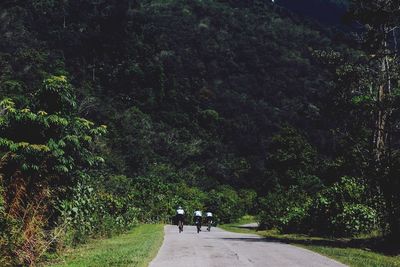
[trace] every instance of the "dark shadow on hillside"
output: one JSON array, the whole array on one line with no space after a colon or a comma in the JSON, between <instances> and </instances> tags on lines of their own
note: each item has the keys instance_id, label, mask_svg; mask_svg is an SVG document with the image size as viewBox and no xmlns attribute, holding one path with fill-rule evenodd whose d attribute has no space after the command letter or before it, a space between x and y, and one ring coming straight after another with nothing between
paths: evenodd
<instances>
[{"instance_id":1,"label":"dark shadow on hillside","mask_svg":"<svg viewBox=\"0 0 400 267\"><path fill-rule=\"evenodd\" d=\"M389 256L395 256L400 255L400 246L399 242L391 242L387 241L382 238L365 238L343 239L331 239L327 238L317 239L309 238L306 236L298 238L294 238L289 236L278 236L276 237L250 238L249 237L237 238L221 238L225 240L249 242L276 242L288 244L293 244L308 245L329 247L336 248L352 248L361 249L378 253L383 254Z\"/></svg>"}]
</instances>

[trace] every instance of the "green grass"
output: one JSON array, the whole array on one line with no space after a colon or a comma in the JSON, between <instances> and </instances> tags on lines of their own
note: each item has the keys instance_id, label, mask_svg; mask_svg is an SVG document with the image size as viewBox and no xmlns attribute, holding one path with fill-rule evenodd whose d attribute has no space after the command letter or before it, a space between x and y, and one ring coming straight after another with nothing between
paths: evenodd
<instances>
[{"instance_id":1,"label":"green grass","mask_svg":"<svg viewBox=\"0 0 400 267\"><path fill-rule=\"evenodd\" d=\"M360 248L337 248L326 246L308 245L303 247L311 250L318 253L329 257L346 264L350 266L359 267L395 267L400 266L400 256L389 256L381 254L374 252L364 250Z\"/></svg>"},{"instance_id":2,"label":"green grass","mask_svg":"<svg viewBox=\"0 0 400 267\"><path fill-rule=\"evenodd\" d=\"M71 249L61 256L61 258L56 263L45 265L48 266L78 266L85 267L118 266L136 266L141 267L147 266L150 261L155 257L163 240L163 225L141 225L136 227L130 232L108 239L94 240L86 244L74 249Z\"/></svg>"},{"instance_id":3,"label":"green grass","mask_svg":"<svg viewBox=\"0 0 400 267\"><path fill-rule=\"evenodd\" d=\"M240 225L249 223L248 218L244 224L242 219L237 223L220 225L221 228L231 232L244 233L252 233L260 235L266 238L266 240L277 241L286 243L302 247L326 256L353 267L400 267L400 252L398 247L396 248L383 243L381 239L375 237L373 238L345 239L334 239L319 237L311 237L306 235L292 234L281 234L277 231L270 230L266 231L257 231L254 229L239 228Z\"/></svg>"},{"instance_id":4,"label":"green grass","mask_svg":"<svg viewBox=\"0 0 400 267\"><path fill-rule=\"evenodd\" d=\"M255 218L254 216L250 215L246 215L241 218L239 220L236 224L237 225L242 225L252 223L254 223L256 219Z\"/></svg>"}]
</instances>

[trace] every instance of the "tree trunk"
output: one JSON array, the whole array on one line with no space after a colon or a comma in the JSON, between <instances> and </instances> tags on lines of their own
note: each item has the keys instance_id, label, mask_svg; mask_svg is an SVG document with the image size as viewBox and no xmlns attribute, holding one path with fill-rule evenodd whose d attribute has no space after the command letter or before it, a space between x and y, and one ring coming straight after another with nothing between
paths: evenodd
<instances>
[{"instance_id":1,"label":"tree trunk","mask_svg":"<svg viewBox=\"0 0 400 267\"><path fill-rule=\"evenodd\" d=\"M391 62L396 62L390 60L388 55L391 50L388 43L388 38L391 31L386 25L381 28L383 36L385 36L381 46L383 57L381 60L381 84L378 89L377 94L377 110L375 123L374 140L374 149L375 169L379 182L380 189L386 202L386 214L390 230L390 237L395 240L400 237L400 195L398 191L398 175L397 168L392 161L391 148L390 146L391 134L389 129L391 116L393 112L393 108L387 99L392 96L392 78L391 73L392 69ZM393 34L394 38L397 35Z\"/></svg>"},{"instance_id":2,"label":"tree trunk","mask_svg":"<svg viewBox=\"0 0 400 267\"><path fill-rule=\"evenodd\" d=\"M375 123L375 127L376 127L374 135L374 152L375 160L379 168L385 154L386 148L386 123L388 116L388 115L384 108L382 107L385 96L385 86L381 85L378 90L378 108L377 115Z\"/></svg>"}]
</instances>

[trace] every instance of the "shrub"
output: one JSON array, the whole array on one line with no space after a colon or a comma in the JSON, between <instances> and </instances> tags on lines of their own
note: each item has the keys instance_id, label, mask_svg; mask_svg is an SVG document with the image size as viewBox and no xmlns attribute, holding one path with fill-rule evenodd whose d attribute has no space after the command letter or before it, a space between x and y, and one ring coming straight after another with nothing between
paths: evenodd
<instances>
[{"instance_id":1,"label":"shrub","mask_svg":"<svg viewBox=\"0 0 400 267\"><path fill-rule=\"evenodd\" d=\"M313 224L313 231L320 234L325 234L337 236L353 236L359 234L371 232L377 225L378 218L376 210L375 210L367 205L365 192L367 187L356 178L344 176L339 183L338 182L318 193L313 202L311 210L311 217Z\"/></svg>"},{"instance_id":2,"label":"shrub","mask_svg":"<svg viewBox=\"0 0 400 267\"><path fill-rule=\"evenodd\" d=\"M335 219L334 223L339 226L343 227L343 232L345 235L352 236L363 233L368 233L372 231L376 226L377 213L374 209L363 204L357 204L345 203L343 210Z\"/></svg>"},{"instance_id":3,"label":"shrub","mask_svg":"<svg viewBox=\"0 0 400 267\"><path fill-rule=\"evenodd\" d=\"M183 179L183 175L171 166L164 164L153 164L146 175L139 176L132 178L132 183L133 187L131 199L131 203L140 210L138 217L141 222L170 222L174 216L177 206L182 206L186 213L186 220L188 223L192 221L192 213L197 209L203 209L205 196L204 192L197 188L189 186Z\"/></svg>"},{"instance_id":4,"label":"shrub","mask_svg":"<svg viewBox=\"0 0 400 267\"><path fill-rule=\"evenodd\" d=\"M12 262L12 258L10 257L11 253L10 242L7 241L11 238L10 232L11 233L10 221L7 217L5 210L5 203L3 195L4 194L4 190L0 182L0 229L1 229L0 234L0 266L11 266ZM0 181L2 183L1 179L0 177ZM16 243L15 241L11 243Z\"/></svg>"},{"instance_id":5,"label":"shrub","mask_svg":"<svg viewBox=\"0 0 400 267\"><path fill-rule=\"evenodd\" d=\"M82 176L80 181L72 188L72 195L70 199L65 199L60 203L61 219L62 224L67 224L67 233L65 243L75 245L84 242L92 233L94 228L94 224L96 220L96 210L99 208L101 211L102 207L98 207L97 208L93 187L90 185L88 176Z\"/></svg>"},{"instance_id":6,"label":"shrub","mask_svg":"<svg viewBox=\"0 0 400 267\"><path fill-rule=\"evenodd\" d=\"M260 227L268 229L277 229L284 232L301 232L305 231L307 227L306 223L308 218L308 213L311 201L311 198L305 193L300 191L296 188L292 188L287 191L278 191L269 193L266 197L261 199L260 204L261 211L259 215Z\"/></svg>"},{"instance_id":7,"label":"shrub","mask_svg":"<svg viewBox=\"0 0 400 267\"><path fill-rule=\"evenodd\" d=\"M80 170L87 171L104 160L93 151L93 145L98 138L107 131L105 126L95 127L93 123L83 118L78 117L73 89L65 76L51 76L44 80L41 87L35 91L26 107L21 108L12 100L7 98L0 101L2 112L0 123L0 154L2 155L0 167L1 182L4 189L4 199L3 212L7 224L6 241L1 245L0 250L13 260L13 265L34 265L47 249L49 243L47 230L53 226L58 215L54 204L58 198L63 198L67 186L73 185L75 179ZM71 212L75 212L76 207L72 204Z\"/></svg>"},{"instance_id":8,"label":"shrub","mask_svg":"<svg viewBox=\"0 0 400 267\"><path fill-rule=\"evenodd\" d=\"M165 221L163 222L169 221L173 208L172 199L172 186L164 182L161 177L153 174L148 175L135 177L133 180L132 205L140 209L138 220L142 222L151 223Z\"/></svg>"},{"instance_id":9,"label":"shrub","mask_svg":"<svg viewBox=\"0 0 400 267\"><path fill-rule=\"evenodd\" d=\"M88 237L93 236L111 236L115 234L120 233L132 227L138 223L139 209L133 206L131 196L133 188L129 179L124 176L109 176L107 182L103 181L104 187L99 186L99 181L95 181L88 175L82 175L80 180L72 189L71 198L62 200L61 204L62 224L67 224L67 231L64 242L74 245L85 242Z\"/></svg>"},{"instance_id":10,"label":"shrub","mask_svg":"<svg viewBox=\"0 0 400 267\"><path fill-rule=\"evenodd\" d=\"M217 188L210 191L205 202L207 209L213 212L218 220L220 222L224 223L228 223L236 220L243 216L245 212L240 202L240 199L238 194L232 187L228 186L221 186Z\"/></svg>"},{"instance_id":11,"label":"shrub","mask_svg":"<svg viewBox=\"0 0 400 267\"><path fill-rule=\"evenodd\" d=\"M243 190L239 190L238 194L239 196L239 200L240 210L243 210L244 213L250 214L254 214L255 212L256 204L257 194L254 190L242 189Z\"/></svg>"},{"instance_id":12,"label":"shrub","mask_svg":"<svg viewBox=\"0 0 400 267\"><path fill-rule=\"evenodd\" d=\"M35 191L33 196L27 194L27 184L22 177L14 177L13 181L6 188L15 194L7 196L2 194L1 198L3 199L0 212L0 224L1 228L0 235L0 252L2 265L7 266L34 265L37 260L47 248L46 236L43 228L47 221L46 215L47 209L46 203L49 197L49 192L47 187L43 187L39 190Z\"/></svg>"},{"instance_id":13,"label":"shrub","mask_svg":"<svg viewBox=\"0 0 400 267\"><path fill-rule=\"evenodd\" d=\"M189 223L193 222L193 212L198 209L203 210L204 206L204 202L206 198L206 194L198 188L188 186L186 183L182 182L174 185L173 186L172 194L173 192L171 207L172 209L170 214L175 216L175 208L178 206L182 206L186 212L185 221Z\"/></svg>"}]
</instances>

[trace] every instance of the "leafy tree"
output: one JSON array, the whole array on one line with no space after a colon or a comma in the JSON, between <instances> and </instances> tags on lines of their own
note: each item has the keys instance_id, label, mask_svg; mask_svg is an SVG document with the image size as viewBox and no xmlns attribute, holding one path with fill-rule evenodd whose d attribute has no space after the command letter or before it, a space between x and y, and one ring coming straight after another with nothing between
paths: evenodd
<instances>
[{"instance_id":1,"label":"leafy tree","mask_svg":"<svg viewBox=\"0 0 400 267\"><path fill-rule=\"evenodd\" d=\"M368 204L365 184L360 183L358 179L351 177L342 177L341 181L336 183L329 187L323 190L317 194L310 209L310 219L313 226L313 231L320 234L327 234L337 236L352 236L364 233L369 233L378 227L378 220L377 211Z\"/></svg>"},{"instance_id":2,"label":"leafy tree","mask_svg":"<svg viewBox=\"0 0 400 267\"><path fill-rule=\"evenodd\" d=\"M309 229L309 209L311 205L311 197L306 193L300 189L295 187L292 187L286 190L278 190L274 192L270 192L266 197L260 199L260 211L257 218L259 219L261 228L272 229L277 229L283 232L307 232Z\"/></svg>"},{"instance_id":3,"label":"leafy tree","mask_svg":"<svg viewBox=\"0 0 400 267\"><path fill-rule=\"evenodd\" d=\"M396 171L397 154L398 146L396 126L398 122L399 71L399 63L397 41L398 43L399 9L399 1L370 1L351 1L350 19L363 25L364 30L360 37L360 43L365 54L363 62L351 62L341 69L343 73L356 73L359 78L348 83L346 88L349 90L347 94L358 108L359 114L364 114L362 123L367 132L365 136L371 144L364 155L367 159L371 181L383 195L386 201L386 212L392 236L396 237L400 236L400 212L398 208L400 201L400 194L391 190L398 185L398 180L395 175Z\"/></svg>"},{"instance_id":4,"label":"leafy tree","mask_svg":"<svg viewBox=\"0 0 400 267\"><path fill-rule=\"evenodd\" d=\"M322 186L320 179L317 175L318 171L316 167L319 166L317 157L317 153L314 147L297 131L293 128L289 127L284 127L281 132L273 136L269 148L269 155L267 159L269 184L275 188L280 188L287 189L291 186L298 186L311 193L317 192Z\"/></svg>"},{"instance_id":5,"label":"leafy tree","mask_svg":"<svg viewBox=\"0 0 400 267\"><path fill-rule=\"evenodd\" d=\"M0 142L2 158L0 167L1 181L4 188L3 196L5 201L3 214L7 220L12 222L9 231L13 233L8 241L2 244L1 252L5 255L14 255L15 264L20 263L33 264L38 256L46 249L44 239L43 228L54 219L55 207L51 205L59 195L64 193L66 186L72 184L74 178L81 172L89 169L103 159L92 152L96 138L106 132L106 126L94 127L93 123L87 120L76 116L73 111L74 104L70 85L64 76L52 76L45 80L42 86L37 92L37 98L32 99L30 107L18 108L13 101L7 98L1 101ZM44 105L43 102L47 95L59 104L58 108L51 108L46 101ZM49 113L42 109L49 108Z\"/></svg>"},{"instance_id":6,"label":"leafy tree","mask_svg":"<svg viewBox=\"0 0 400 267\"><path fill-rule=\"evenodd\" d=\"M240 203L239 196L236 191L232 188L228 186L221 186L216 189L211 190L208 194L206 200L205 205L209 211L215 213L217 220L221 223L228 223L240 218L245 214L245 210L241 207Z\"/></svg>"},{"instance_id":7,"label":"leafy tree","mask_svg":"<svg viewBox=\"0 0 400 267\"><path fill-rule=\"evenodd\" d=\"M285 231L308 231L312 224L308 223L310 198L325 195L336 197L329 189L343 176L350 175L368 181L369 198L380 206L387 202L385 222L396 224L397 182L394 178L399 173L397 151L397 30L396 1L353 1L353 17L366 27L360 43L350 42L343 33L299 16L267 1L161 1L103 0L99 1L35 0L31 1L2 1L0 5L0 94L13 100L3 100L0 123L0 143L4 156L0 166L3 197L1 225L12 229L17 215L9 215L11 197L17 199L10 188L14 184L32 198L26 203L46 203L41 213L46 220L31 229L54 228L55 222L67 222L70 228L65 235L76 241L84 240L90 235L106 235L122 231L137 221L152 222L169 220L177 205L182 205L190 214L193 209L209 208L226 223L259 207L264 221ZM281 3L293 10L319 6L312 16L317 17L327 8L330 12L321 21L337 23L347 1L331 0L296 1L282 0ZM352 199L344 201L347 209L337 209L336 219L344 229L352 215L364 221L365 204ZM80 117L96 122L105 122L110 128L106 139L97 139L106 130ZM319 53L327 55L331 65L323 64L314 56ZM105 155L106 164L101 168L96 165L100 153ZM10 256L22 242L16 241L7 250ZM56 196L63 205L59 211L53 211ZM375 192L385 192L386 201L374 201L382 196ZM382 9L375 8L384 2L389 4ZM71 85L63 76L70 75ZM355 232L352 224L347 234Z\"/></svg>"}]
</instances>

